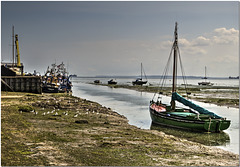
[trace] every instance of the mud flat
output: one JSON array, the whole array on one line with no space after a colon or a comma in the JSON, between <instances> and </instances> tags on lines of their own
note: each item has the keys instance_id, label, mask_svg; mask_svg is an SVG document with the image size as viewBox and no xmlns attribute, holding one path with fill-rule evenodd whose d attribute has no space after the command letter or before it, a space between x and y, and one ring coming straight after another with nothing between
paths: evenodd
<instances>
[{"instance_id":1,"label":"mud flat","mask_svg":"<svg viewBox=\"0 0 240 167\"><path fill-rule=\"evenodd\" d=\"M3 166L34 166L38 165L51 166L171 166L239 166L239 155L216 148L211 148L198 143L188 141L184 139L172 136L156 130L145 130L129 125L127 119L112 110L97 103L65 94L44 94L40 95L25 93L11 93L2 92L1 105L1 147L1 161Z\"/></svg>"},{"instance_id":2,"label":"mud flat","mask_svg":"<svg viewBox=\"0 0 240 167\"><path fill-rule=\"evenodd\" d=\"M215 104L219 106L225 106L230 107L239 108L239 87L221 86L195 86L192 85L188 86L187 91L188 92L192 93L187 97L189 98L198 101L202 102ZM154 93L159 91L159 88L154 86L143 86L117 85L99 84L95 84L95 85L108 86L114 88L123 88L144 92L149 92ZM164 94L162 95L171 96L171 87L165 87L161 90ZM182 86L178 88L178 94L179 92L182 96L186 97L186 91L185 89L183 85ZM94 83L89 83L92 84Z\"/></svg>"}]
</instances>

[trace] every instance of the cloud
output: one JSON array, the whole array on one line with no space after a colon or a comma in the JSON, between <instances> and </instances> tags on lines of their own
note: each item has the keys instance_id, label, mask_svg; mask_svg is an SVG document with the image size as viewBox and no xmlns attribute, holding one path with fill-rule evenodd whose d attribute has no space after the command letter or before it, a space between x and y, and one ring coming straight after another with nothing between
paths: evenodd
<instances>
[{"instance_id":1,"label":"cloud","mask_svg":"<svg viewBox=\"0 0 240 167\"><path fill-rule=\"evenodd\" d=\"M229 29L223 28L217 28L219 29L215 29L214 32L215 35L212 39L214 43L222 45L221 44L227 45L230 44L238 44L239 40L239 30L235 30L234 28Z\"/></svg>"},{"instance_id":2,"label":"cloud","mask_svg":"<svg viewBox=\"0 0 240 167\"><path fill-rule=\"evenodd\" d=\"M201 54L206 54L207 52L207 51L203 49L200 47L199 47L201 43L201 45L205 45L207 44L207 40L205 40L202 38L198 38L195 40L189 40L184 38L180 38L179 40L179 44L180 52L186 54L195 55L199 54L203 55ZM173 42L169 41L164 41L160 43L160 49L166 50L170 50L173 44Z\"/></svg>"},{"instance_id":3,"label":"cloud","mask_svg":"<svg viewBox=\"0 0 240 167\"><path fill-rule=\"evenodd\" d=\"M170 48L173 44L173 42L168 40L169 41L164 41L159 44L159 48L162 49L166 50L164 49L170 49Z\"/></svg>"},{"instance_id":4,"label":"cloud","mask_svg":"<svg viewBox=\"0 0 240 167\"><path fill-rule=\"evenodd\" d=\"M223 27L224 28L218 28L213 31L213 35L214 35L211 39L212 43L222 45L227 45L238 44L239 40L239 30L233 29L235 28L227 29Z\"/></svg>"},{"instance_id":5,"label":"cloud","mask_svg":"<svg viewBox=\"0 0 240 167\"><path fill-rule=\"evenodd\" d=\"M235 28L232 28L228 30L227 29L223 27L224 28L218 28L214 30L215 33L221 35L238 35L239 33L239 31L234 29Z\"/></svg>"},{"instance_id":6,"label":"cloud","mask_svg":"<svg viewBox=\"0 0 240 167\"><path fill-rule=\"evenodd\" d=\"M211 40L210 39L203 36L201 36L197 37L197 38L193 40L193 45L198 46L206 46L211 44Z\"/></svg>"},{"instance_id":7,"label":"cloud","mask_svg":"<svg viewBox=\"0 0 240 167\"><path fill-rule=\"evenodd\" d=\"M181 50L186 53L191 54L199 54L203 55L208 53L208 46L215 47L219 45L237 45L239 41L239 30L233 29L235 28L227 29L223 27L224 28L218 28L214 29L211 33L209 33L205 36L201 35L193 39L179 38L179 45ZM160 43L161 47L159 48L164 49L170 49L173 43L173 42L169 41L164 41Z\"/></svg>"},{"instance_id":8,"label":"cloud","mask_svg":"<svg viewBox=\"0 0 240 167\"><path fill-rule=\"evenodd\" d=\"M181 49L181 52L188 55L195 56L202 55L206 55L207 54L207 50L203 49L199 47L195 47L197 46L193 47L186 47Z\"/></svg>"},{"instance_id":9,"label":"cloud","mask_svg":"<svg viewBox=\"0 0 240 167\"><path fill-rule=\"evenodd\" d=\"M213 60L214 63L223 63L225 66L227 63L230 64L233 62L238 62L238 57L230 54L225 54L220 57L218 57L218 58Z\"/></svg>"},{"instance_id":10,"label":"cloud","mask_svg":"<svg viewBox=\"0 0 240 167\"><path fill-rule=\"evenodd\" d=\"M187 47L192 46L191 42L184 38L180 38L179 41L179 46L183 47Z\"/></svg>"}]
</instances>

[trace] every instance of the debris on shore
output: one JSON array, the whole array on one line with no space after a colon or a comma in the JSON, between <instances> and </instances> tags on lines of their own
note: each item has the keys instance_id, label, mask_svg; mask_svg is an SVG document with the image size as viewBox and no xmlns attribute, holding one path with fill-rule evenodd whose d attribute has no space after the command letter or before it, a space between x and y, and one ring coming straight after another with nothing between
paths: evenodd
<instances>
[{"instance_id":1,"label":"debris on shore","mask_svg":"<svg viewBox=\"0 0 240 167\"><path fill-rule=\"evenodd\" d=\"M2 151L2 157L1 161L3 166L71 166L174 166L238 166L239 162L238 155L221 149L208 147L198 143L188 141L184 139L168 135L163 132L155 130L144 130L128 124L128 120L124 117L111 109L94 102L84 99L79 98L66 94L44 94L40 95L25 93L2 92L1 104L2 112L2 133L1 137ZM13 98L7 98L8 96Z\"/></svg>"}]
</instances>

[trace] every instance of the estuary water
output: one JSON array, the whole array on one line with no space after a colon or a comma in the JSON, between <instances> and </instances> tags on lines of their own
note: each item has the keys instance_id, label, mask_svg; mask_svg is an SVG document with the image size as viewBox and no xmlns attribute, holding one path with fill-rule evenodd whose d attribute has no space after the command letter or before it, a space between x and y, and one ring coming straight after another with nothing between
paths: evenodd
<instances>
[{"instance_id":1,"label":"estuary water","mask_svg":"<svg viewBox=\"0 0 240 167\"><path fill-rule=\"evenodd\" d=\"M149 103L151 99L152 100L154 93L140 92L132 90L120 88L111 88L106 86L94 85L88 83L92 83L96 78L72 78L73 88L73 95L79 97L87 99L93 101L97 102L104 106L109 107L113 110L124 116L129 120L129 124L136 126L143 129L151 129L163 131L168 134L174 135L185 138L188 140L198 142L210 146L217 147L239 154L239 109L234 108L230 108L222 106L221 107L213 104L204 103L193 101L197 104L221 116L231 120L231 124L229 128L222 133L201 133L184 131L176 129L160 127L158 126L152 125L152 123L149 112ZM238 80L230 80L227 82L223 80L215 80L215 84L226 86L226 82L229 86L238 86ZM130 84L133 79L126 78L121 79L117 79L119 84ZM162 102L170 102L170 97L163 97ZM190 80L190 84L197 84L198 80ZM108 78L101 78L101 81L107 83ZM157 84L158 80L153 79L149 82Z\"/></svg>"}]
</instances>

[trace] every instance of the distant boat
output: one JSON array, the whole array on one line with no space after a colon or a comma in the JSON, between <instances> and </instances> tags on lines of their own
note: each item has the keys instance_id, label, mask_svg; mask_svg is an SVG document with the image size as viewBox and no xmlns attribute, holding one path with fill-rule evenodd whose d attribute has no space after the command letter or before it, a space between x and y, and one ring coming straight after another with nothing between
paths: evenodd
<instances>
[{"instance_id":1,"label":"distant boat","mask_svg":"<svg viewBox=\"0 0 240 167\"><path fill-rule=\"evenodd\" d=\"M214 84L210 82L199 82L198 85L207 86L212 86Z\"/></svg>"},{"instance_id":2,"label":"distant boat","mask_svg":"<svg viewBox=\"0 0 240 167\"><path fill-rule=\"evenodd\" d=\"M141 78L139 78L132 82L133 85L141 85L142 87L142 85L147 83L149 81L145 80L147 81L143 81L142 79L142 75L143 71L146 79L147 79L147 78L143 69L142 62L141 65Z\"/></svg>"},{"instance_id":3,"label":"distant boat","mask_svg":"<svg viewBox=\"0 0 240 167\"><path fill-rule=\"evenodd\" d=\"M111 84L116 85L117 83L117 81L113 79L112 79L108 81L108 84Z\"/></svg>"},{"instance_id":4,"label":"distant boat","mask_svg":"<svg viewBox=\"0 0 240 167\"><path fill-rule=\"evenodd\" d=\"M231 121L205 109L184 98L176 92L177 74L177 59L181 60L179 52L178 43L177 24L176 22L174 35L175 39L172 47L170 56L168 60L172 60L170 58L172 55L172 51L174 51L173 56L173 68L172 91L172 95L170 104L164 104L161 100L162 96L162 92L158 90L158 97L156 92L153 97L150 103L149 109L151 118L153 123L159 125L171 127L185 129L189 129L195 131L218 132L227 129L230 125ZM184 105L190 108L181 108L176 106L176 100ZM167 78L163 76L162 83L166 82L163 80ZM168 64L169 66L169 61ZM163 85L162 88L163 90Z\"/></svg>"},{"instance_id":5,"label":"distant boat","mask_svg":"<svg viewBox=\"0 0 240 167\"><path fill-rule=\"evenodd\" d=\"M99 84L100 82L100 80L94 80L94 81L95 84Z\"/></svg>"},{"instance_id":6,"label":"distant boat","mask_svg":"<svg viewBox=\"0 0 240 167\"><path fill-rule=\"evenodd\" d=\"M239 79L239 76L235 77L233 77L229 76L229 79Z\"/></svg>"},{"instance_id":7,"label":"distant boat","mask_svg":"<svg viewBox=\"0 0 240 167\"><path fill-rule=\"evenodd\" d=\"M71 75L71 77L78 77L76 76L78 75L75 74Z\"/></svg>"},{"instance_id":8,"label":"distant boat","mask_svg":"<svg viewBox=\"0 0 240 167\"><path fill-rule=\"evenodd\" d=\"M197 85L208 86L212 86L214 84L210 82L208 82L206 81L207 77L206 75L207 67L205 65L205 77L201 78L206 80L202 82L197 83L199 84Z\"/></svg>"}]
</instances>

